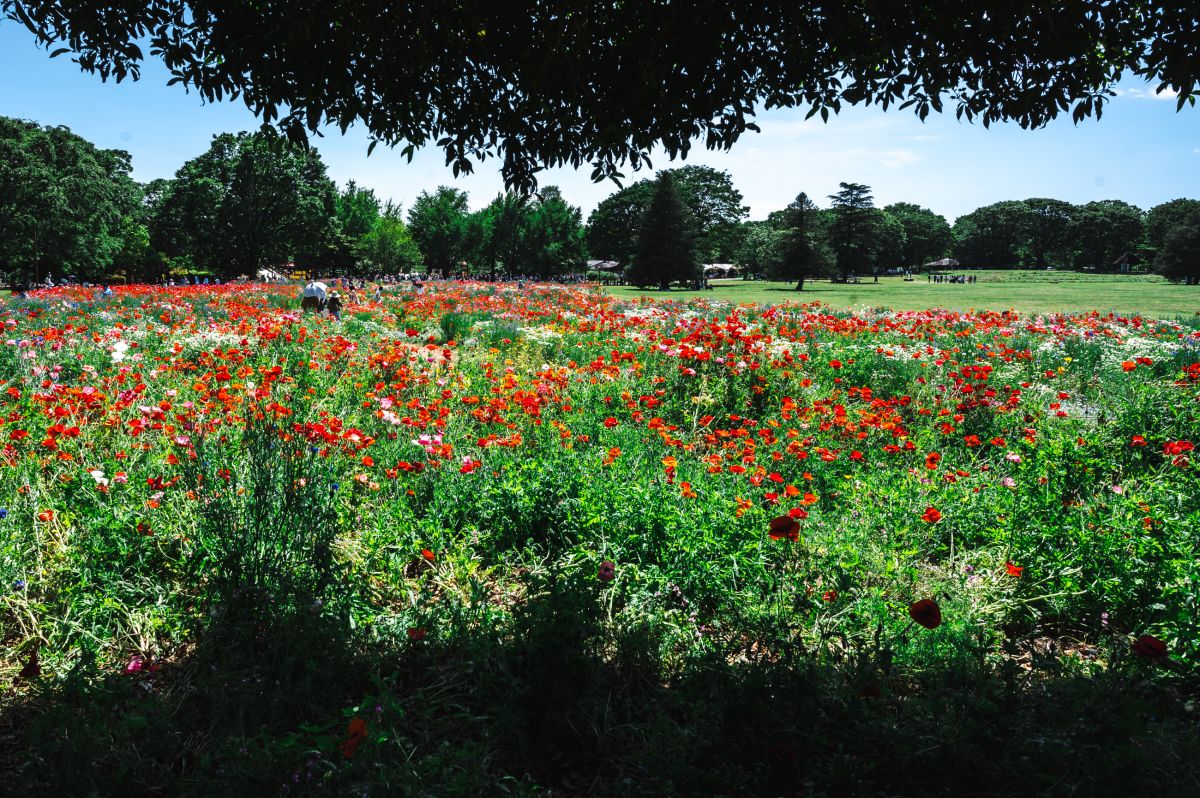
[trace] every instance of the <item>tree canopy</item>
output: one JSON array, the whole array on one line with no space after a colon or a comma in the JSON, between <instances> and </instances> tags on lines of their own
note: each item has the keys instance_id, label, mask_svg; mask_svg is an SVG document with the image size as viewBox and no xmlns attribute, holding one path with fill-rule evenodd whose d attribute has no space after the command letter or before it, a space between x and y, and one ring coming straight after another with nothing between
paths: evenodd
<instances>
[{"instance_id":1,"label":"tree canopy","mask_svg":"<svg viewBox=\"0 0 1200 798\"><path fill-rule=\"evenodd\" d=\"M695 224L697 256L705 262L725 262L733 259L740 243L739 224L749 212L742 204L743 196L734 186L730 174L707 166L690 165L669 171L681 199L688 208ZM612 194L594 209L588 220L587 243L592 256L628 264L633 255L642 218L654 195L658 183L644 178Z\"/></svg>"},{"instance_id":2,"label":"tree canopy","mask_svg":"<svg viewBox=\"0 0 1200 798\"><path fill-rule=\"evenodd\" d=\"M99 149L64 127L43 127L30 122L0 117L0 270L17 282L43 279L53 271L60 278L70 273L84 280L100 280L124 252L146 236L145 226L140 224L141 189L130 177L130 156L123 151Z\"/></svg>"},{"instance_id":3,"label":"tree canopy","mask_svg":"<svg viewBox=\"0 0 1200 798\"><path fill-rule=\"evenodd\" d=\"M910 108L920 117L946 109L986 124L1007 119L1034 128L1069 111L1075 120L1100 115L1113 83L1129 72L1178 94L1179 107L1194 100L1200 69L1200 33L1192 4L1073 0L1036 4L947 0L910 4L865 0L734 4L697 0L669 3L522 0L394 3L341 0L265 0L251 4L179 0L113 3L97 0L0 0L2 14L28 28L52 54L71 53L81 68L105 78L137 77L147 56L163 61L175 82L198 91L207 101L239 97L258 115L298 140L326 125L362 124L377 141L400 146L410 158L415 148L436 142L457 175L486 157L500 157L507 185L529 192L539 171L552 166L592 164L594 179L620 175L626 163L637 169L654 148L673 158L685 156L696 140L711 149L729 149L753 123L756 108L806 106L824 118L851 103Z\"/></svg>"},{"instance_id":4,"label":"tree canopy","mask_svg":"<svg viewBox=\"0 0 1200 798\"><path fill-rule=\"evenodd\" d=\"M445 186L440 186L432 193L421 191L408 214L409 230L424 256L428 266L445 274L452 273L468 252L469 211L467 194L460 190Z\"/></svg>"},{"instance_id":5,"label":"tree canopy","mask_svg":"<svg viewBox=\"0 0 1200 798\"><path fill-rule=\"evenodd\" d=\"M154 220L155 240L169 256L186 256L196 265L227 279L242 274L252 276L261 268L279 268L290 261L302 261L307 266L319 265L335 243L337 194L316 149L302 149L272 134L218 134L207 152L183 164L160 202Z\"/></svg>"},{"instance_id":6,"label":"tree canopy","mask_svg":"<svg viewBox=\"0 0 1200 798\"><path fill-rule=\"evenodd\" d=\"M1155 259L1155 265L1158 271L1169 280L1182 282L1188 285L1200 285L1200 214L1196 214L1173 228L1167 233Z\"/></svg>"}]
</instances>

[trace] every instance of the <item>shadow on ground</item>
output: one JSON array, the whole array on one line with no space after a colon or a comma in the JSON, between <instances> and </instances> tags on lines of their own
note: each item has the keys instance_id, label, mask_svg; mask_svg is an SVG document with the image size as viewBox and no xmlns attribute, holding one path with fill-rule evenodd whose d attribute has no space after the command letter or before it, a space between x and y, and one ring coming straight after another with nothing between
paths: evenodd
<instances>
[{"instance_id":1,"label":"shadow on ground","mask_svg":"<svg viewBox=\"0 0 1200 798\"><path fill-rule=\"evenodd\" d=\"M0 777L13 795L657 795L718 796L755 795L1200 795L1200 738L1191 700L1197 685L1130 664L1099 677L1071 675L1069 668L1039 668L1039 677L1014 662L992 668L969 656L917 674L847 662L818 663L798 652L765 653L752 645L668 665L660 641L648 628L613 631L604 624L594 581L543 583L504 623L486 625L466 614L449 629L391 633L385 625L352 631L343 621L307 616L218 624L199 635L197 644L155 672L113 673L81 660L71 673L45 676L0 718ZM366 720L366 734L347 758L342 750L352 716Z\"/></svg>"}]
</instances>

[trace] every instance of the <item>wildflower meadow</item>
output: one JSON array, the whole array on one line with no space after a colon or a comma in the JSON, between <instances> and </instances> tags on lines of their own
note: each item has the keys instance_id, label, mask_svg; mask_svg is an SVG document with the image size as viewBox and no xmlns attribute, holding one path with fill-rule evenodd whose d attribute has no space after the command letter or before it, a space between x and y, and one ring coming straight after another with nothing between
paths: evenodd
<instances>
[{"instance_id":1,"label":"wildflower meadow","mask_svg":"<svg viewBox=\"0 0 1200 798\"><path fill-rule=\"evenodd\" d=\"M820 304L740 305L696 298L681 302L606 295L592 288L444 282L347 305L340 320L302 312L292 286L122 287L108 300L79 289L48 289L0 307L0 675L5 705L0 761L21 794L308 795L485 795L1198 794L1196 703L1200 657L1200 319L992 312L834 310Z\"/></svg>"}]
</instances>

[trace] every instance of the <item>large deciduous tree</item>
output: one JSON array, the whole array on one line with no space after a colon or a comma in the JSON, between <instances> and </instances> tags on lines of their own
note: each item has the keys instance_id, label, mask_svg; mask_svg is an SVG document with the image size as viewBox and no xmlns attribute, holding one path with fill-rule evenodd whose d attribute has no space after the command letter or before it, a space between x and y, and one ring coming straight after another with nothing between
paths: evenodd
<instances>
[{"instance_id":1,"label":"large deciduous tree","mask_svg":"<svg viewBox=\"0 0 1200 798\"><path fill-rule=\"evenodd\" d=\"M941 259L949 253L953 242L953 237L949 223L944 217L928 209L912 203L900 202L885 206L884 212L900 224L904 232L904 241L900 265L908 267L919 267L926 263Z\"/></svg>"},{"instance_id":2,"label":"large deciduous tree","mask_svg":"<svg viewBox=\"0 0 1200 798\"><path fill-rule=\"evenodd\" d=\"M1024 233L1028 226L1031 213L1028 205L1017 201L1004 201L979 208L956 219L953 229L955 238L954 249L955 257L965 265L979 268L1002 269L1016 268L1020 263L1020 254Z\"/></svg>"},{"instance_id":3,"label":"large deciduous tree","mask_svg":"<svg viewBox=\"0 0 1200 798\"><path fill-rule=\"evenodd\" d=\"M1197 214L1177 225L1167 233L1155 259L1155 268L1167 279L1191 285L1200 285L1200 213Z\"/></svg>"},{"instance_id":4,"label":"large deciduous tree","mask_svg":"<svg viewBox=\"0 0 1200 798\"><path fill-rule=\"evenodd\" d=\"M146 234L141 213L141 189L131 178L130 156L126 152L100 149L64 127L42 127L30 122L0 117L0 269L17 283L42 280L52 273L58 278L70 274L85 280L100 280L123 254L130 258Z\"/></svg>"},{"instance_id":5,"label":"large deciduous tree","mask_svg":"<svg viewBox=\"0 0 1200 798\"><path fill-rule=\"evenodd\" d=\"M280 268L290 262L309 268L324 268L335 240L337 192L316 149L298 147L277 136L261 132L216 135L208 151L180 167L159 206L153 223L155 241L169 256L190 258L196 266L226 279L239 275L253 275L262 268Z\"/></svg>"},{"instance_id":6,"label":"large deciduous tree","mask_svg":"<svg viewBox=\"0 0 1200 798\"><path fill-rule=\"evenodd\" d=\"M409 230L403 221L401 209L389 201L383 205L370 230L359 239L357 249L364 266L372 270L393 274L419 271L423 264L421 253Z\"/></svg>"},{"instance_id":7,"label":"large deciduous tree","mask_svg":"<svg viewBox=\"0 0 1200 798\"><path fill-rule=\"evenodd\" d=\"M631 262L636 248L638 226L654 194L654 181L641 180L619 190L600 202L587 219L586 240L589 253L596 258L614 261L627 266Z\"/></svg>"},{"instance_id":8,"label":"large deciduous tree","mask_svg":"<svg viewBox=\"0 0 1200 798\"><path fill-rule=\"evenodd\" d=\"M1146 243L1153 254L1164 246L1166 238L1172 230L1189 221L1200 212L1200 200L1187 198L1179 198L1154 206L1147 212L1145 221L1146 233Z\"/></svg>"},{"instance_id":9,"label":"large deciduous tree","mask_svg":"<svg viewBox=\"0 0 1200 798\"><path fill-rule=\"evenodd\" d=\"M1067 233L1073 218L1074 207L1071 203L1051 198L1033 198L1022 201L1030 211L1025 217L1024 228L1021 232L1021 248L1025 265L1038 269L1052 265L1062 265L1067 261L1069 249L1067 239Z\"/></svg>"},{"instance_id":10,"label":"large deciduous tree","mask_svg":"<svg viewBox=\"0 0 1200 798\"><path fill-rule=\"evenodd\" d=\"M847 103L910 108L921 118L946 108L986 124L1007 119L1034 128L1068 111L1076 120L1099 114L1114 82L1130 73L1178 92L1180 105L1191 100L1200 80L1195 11L1189 4L1063 0L1053 3L941 0L906 5L876 0L741 3L683 2L663 3L524 0L390 3L379 0L264 0L250 4L176 0L115 3L96 0L0 0L2 13L28 27L45 47L70 51L83 69L107 77L137 76L147 53L163 61L175 81L211 100L238 96L267 123L275 122L297 139L324 126L361 124L378 140L412 150L436 141L456 173L471 170L474 160L498 155L507 185L528 191L545 166L593 164L595 179L619 174L625 163L638 167L653 148L672 158L686 156L696 140L711 149L727 149L748 129L759 106L806 106L824 119Z\"/></svg>"},{"instance_id":11,"label":"large deciduous tree","mask_svg":"<svg viewBox=\"0 0 1200 798\"><path fill-rule=\"evenodd\" d=\"M447 186L440 186L432 194L422 191L408 213L409 229L429 268L447 274L457 271L460 263L470 250L468 197L465 192Z\"/></svg>"},{"instance_id":12,"label":"large deciduous tree","mask_svg":"<svg viewBox=\"0 0 1200 798\"><path fill-rule=\"evenodd\" d=\"M774 275L779 268L780 254L780 245L784 232L778 225L765 221L752 221L743 223L743 231L735 256L734 263L740 267L744 274L757 277Z\"/></svg>"},{"instance_id":13,"label":"large deciduous tree","mask_svg":"<svg viewBox=\"0 0 1200 798\"><path fill-rule=\"evenodd\" d=\"M581 210L568 204L557 187L549 186L541 190L529 216L527 232L527 244L530 261L534 274L544 279L572 272L585 266L586 255Z\"/></svg>"},{"instance_id":14,"label":"large deciduous tree","mask_svg":"<svg viewBox=\"0 0 1200 798\"><path fill-rule=\"evenodd\" d=\"M1076 207L1066 236L1073 250L1073 265L1077 268L1087 268L1102 271L1113 270L1117 260L1126 255L1135 256L1144 238L1144 214L1136 207L1118 200L1093 201Z\"/></svg>"},{"instance_id":15,"label":"large deciduous tree","mask_svg":"<svg viewBox=\"0 0 1200 798\"><path fill-rule=\"evenodd\" d=\"M671 172L662 172L658 177L653 198L641 221L636 250L631 267L627 273L630 283L640 286L656 285L662 290L667 290L672 282L689 282L697 279L699 270L695 250L695 223L690 211L681 199Z\"/></svg>"}]
</instances>

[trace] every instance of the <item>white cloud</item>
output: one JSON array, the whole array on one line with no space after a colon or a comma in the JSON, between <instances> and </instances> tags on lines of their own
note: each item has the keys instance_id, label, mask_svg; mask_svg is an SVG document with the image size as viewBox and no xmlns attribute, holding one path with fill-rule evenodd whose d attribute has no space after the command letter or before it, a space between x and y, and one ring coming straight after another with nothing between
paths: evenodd
<instances>
[{"instance_id":1,"label":"white cloud","mask_svg":"<svg viewBox=\"0 0 1200 798\"><path fill-rule=\"evenodd\" d=\"M844 156L853 160L867 160L872 161L886 168L900 168L911 165L921 160L921 156L913 151L899 148L876 149L870 148L858 148L841 151Z\"/></svg>"},{"instance_id":2,"label":"white cloud","mask_svg":"<svg viewBox=\"0 0 1200 798\"><path fill-rule=\"evenodd\" d=\"M1170 88L1166 88L1160 91L1156 91L1148 88L1119 88L1114 90L1117 96L1122 96L1140 99L1173 100L1178 98L1178 92Z\"/></svg>"}]
</instances>

